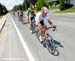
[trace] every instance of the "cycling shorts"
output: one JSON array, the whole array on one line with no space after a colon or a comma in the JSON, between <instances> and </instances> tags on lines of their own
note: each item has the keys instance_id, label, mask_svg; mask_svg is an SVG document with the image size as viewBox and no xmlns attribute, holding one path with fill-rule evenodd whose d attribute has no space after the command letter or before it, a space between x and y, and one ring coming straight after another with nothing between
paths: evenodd
<instances>
[{"instance_id":1,"label":"cycling shorts","mask_svg":"<svg viewBox=\"0 0 75 61\"><path fill-rule=\"evenodd\" d=\"M41 21L40 22L41 26L44 26L45 25L43 20Z\"/></svg>"}]
</instances>

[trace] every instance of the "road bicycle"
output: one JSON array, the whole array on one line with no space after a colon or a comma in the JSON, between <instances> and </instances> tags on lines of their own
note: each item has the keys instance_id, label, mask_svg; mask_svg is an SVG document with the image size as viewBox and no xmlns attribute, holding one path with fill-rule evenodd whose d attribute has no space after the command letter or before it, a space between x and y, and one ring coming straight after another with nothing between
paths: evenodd
<instances>
[{"instance_id":1,"label":"road bicycle","mask_svg":"<svg viewBox=\"0 0 75 61\"><path fill-rule=\"evenodd\" d=\"M47 27L49 28L45 28L43 33L42 36L43 43L42 43L44 47L46 47L51 54L54 54L56 50L56 49L53 37L49 34L48 30L52 28L53 28L53 31L57 30L56 29L56 27ZM36 35L39 41L39 34L37 30Z\"/></svg>"}]
</instances>

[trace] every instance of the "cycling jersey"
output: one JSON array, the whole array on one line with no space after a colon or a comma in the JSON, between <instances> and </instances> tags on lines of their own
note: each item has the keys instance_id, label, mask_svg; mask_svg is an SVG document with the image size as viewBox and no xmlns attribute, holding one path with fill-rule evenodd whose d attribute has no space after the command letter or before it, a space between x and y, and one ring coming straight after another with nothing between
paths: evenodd
<instances>
[{"instance_id":1,"label":"cycling jersey","mask_svg":"<svg viewBox=\"0 0 75 61\"><path fill-rule=\"evenodd\" d=\"M45 26L45 21L43 20L48 20L50 18L48 16L44 17L42 16L41 12L37 14L36 15L35 19L36 21L36 25L39 21L43 27L44 24Z\"/></svg>"},{"instance_id":2,"label":"cycling jersey","mask_svg":"<svg viewBox=\"0 0 75 61\"><path fill-rule=\"evenodd\" d=\"M29 17L32 22L35 22L35 14L33 15L31 15L31 13Z\"/></svg>"}]
</instances>

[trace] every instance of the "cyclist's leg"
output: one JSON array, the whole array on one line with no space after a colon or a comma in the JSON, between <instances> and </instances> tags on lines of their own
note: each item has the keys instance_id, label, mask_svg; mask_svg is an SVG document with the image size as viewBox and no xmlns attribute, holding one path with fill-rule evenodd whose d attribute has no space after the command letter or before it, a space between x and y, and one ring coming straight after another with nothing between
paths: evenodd
<instances>
[{"instance_id":1,"label":"cyclist's leg","mask_svg":"<svg viewBox=\"0 0 75 61\"><path fill-rule=\"evenodd\" d=\"M30 22L29 19L29 14L27 15L28 17L28 24Z\"/></svg>"},{"instance_id":2,"label":"cyclist's leg","mask_svg":"<svg viewBox=\"0 0 75 61\"><path fill-rule=\"evenodd\" d=\"M21 15L21 21L23 21L23 15Z\"/></svg>"},{"instance_id":3,"label":"cyclist's leg","mask_svg":"<svg viewBox=\"0 0 75 61\"><path fill-rule=\"evenodd\" d=\"M38 34L40 43L41 42L43 42L42 35L43 29L43 25L44 25L43 21L39 21L37 24L38 28Z\"/></svg>"},{"instance_id":4,"label":"cyclist's leg","mask_svg":"<svg viewBox=\"0 0 75 61\"><path fill-rule=\"evenodd\" d=\"M42 34L45 34L46 29L47 31L47 27L44 23L43 28Z\"/></svg>"},{"instance_id":5,"label":"cyclist's leg","mask_svg":"<svg viewBox=\"0 0 75 61\"><path fill-rule=\"evenodd\" d=\"M20 22L20 15L18 18Z\"/></svg>"},{"instance_id":6,"label":"cyclist's leg","mask_svg":"<svg viewBox=\"0 0 75 61\"><path fill-rule=\"evenodd\" d=\"M20 14L19 17L19 21L23 20L22 19Z\"/></svg>"},{"instance_id":7,"label":"cyclist's leg","mask_svg":"<svg viewBox=\"0 0 75 61\"><path fill-rule=\"evenodd\" d=\"M43 35L43 29L42 29L39 27L38 26L39 32L38 33L40 42L43 43L43 38L42 33Z\"/></svg>"},{"instance_id":8,"label":"cyclist's leg","mask_svg":"<svg viewBox=\"0 0 75 61\"><path fill-rule=\"evenodd\" d=\"M31 17L30 20L30 27L33 32L35 27L34 22L34 17Z\"/></svg>"},{"instance_id":9,"label":"cyclist's leg","mask_svg":"<svg viewBox=\"0 0 75 61\"><path fill-rule=\"evenodd\" d=\"M32 20L29 20L30 32L32 32Z\"/></svg>"}]
</instances>

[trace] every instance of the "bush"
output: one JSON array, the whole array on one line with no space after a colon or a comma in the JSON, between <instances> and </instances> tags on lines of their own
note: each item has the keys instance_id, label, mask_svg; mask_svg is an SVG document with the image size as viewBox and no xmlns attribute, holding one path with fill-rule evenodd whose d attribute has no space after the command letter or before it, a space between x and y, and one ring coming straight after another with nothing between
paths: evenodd
<instances>
[{"instance_id":1,"label":"bush","mask_svg":"<svg viewBox=\"0 0 75 61\"><path fill-rule=\"evenodd\" d=\"M0 5L0 16L3 15L4 15L8 12L5 6L1 4Z\"/></svg>"},{"instance_id":2,"label":"bush","mask_svg":"<svg viewBox=\"0 0 75 61\"><path fill-rule=\"evenodd\" d=\"M19 5L15 5L13 9L13 11L15 11L19 10Z\"/></svg>"},{"instance_id":3,"label":"bush","mask_svg":"<svg viewBox=\"0 0 75 61\"><path fill-rule=\"evenodd\" d=\"M46 0L38 0L37 6L36 9L37 11L41 10L41 7L45 7L44 6L48 8L48 2L47 4Z\"/></svg>"},{"instance_id":4,"label":"bush","mask_svg":"<svg viewBox=\"0 0 75 61\"><path fill-rule=\"evenodd\" d=\"M55 2L53 1L48 4L52 7L53 6Z\"/></svg>"},{"instance_id":5,"label":"bush","mask_svg":"<svg viewBox=\"0 0 75 61\"><path fill-rule=\"evenodd\" d=\"M60 0L60 8L61 12L63 10L65 10L65 0Z\"/></svg>"},{"instance_id":6,"label":"bush","mask_svg":"<svg viewBox=\"0 0 75 61\"><path fill-rule=\"evenodd\" d=\"M74 7L73 6L73 4L65 4L65 7L66 9Z\"/></svg>"}]
</instances>

